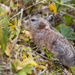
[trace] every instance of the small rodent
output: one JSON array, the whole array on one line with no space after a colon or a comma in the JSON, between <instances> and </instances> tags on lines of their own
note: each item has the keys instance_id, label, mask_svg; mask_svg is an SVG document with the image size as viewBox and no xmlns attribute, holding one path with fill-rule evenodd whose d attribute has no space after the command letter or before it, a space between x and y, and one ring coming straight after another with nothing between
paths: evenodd
<instances>
[{"instance_id":1,"label":"small rodent","mask_svg":"<svg viewBox=\"0 0 75 75\"><path fill-rule=\"evenodd\" d=\"M40 17L34 16L28 21L29 23L29 25L30 31L32 35L33 42L38 46L41 47L39 46L44 46L49 50L50 50L51 53L53 53L53 55L59 59L62 64L70 68L74 66L75 64L75 51L73 47L66 38L62 35L61 34L60 32L53 28L49 22L45 19L44 19Z\"/></svg>"}]
</instances>

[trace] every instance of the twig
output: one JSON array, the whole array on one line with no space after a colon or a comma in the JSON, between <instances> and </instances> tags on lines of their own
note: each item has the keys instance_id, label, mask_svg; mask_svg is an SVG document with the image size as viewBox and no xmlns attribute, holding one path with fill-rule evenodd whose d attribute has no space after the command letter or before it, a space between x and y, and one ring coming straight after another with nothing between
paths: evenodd
<instances>
[{"instance_id":1,"label":"twig","mask_svg":"<svg viewBox=\"0 0 75 75\"><path fill-rule=\"evenodd\" d=\"M24 9L23 7L23 11L24 11L32 7L41 3L43 3L43 1L41 1L39 2L34 4ZM20 14L22 12L18 12L18 13L11 17L9 20L16 16Z\"/></svg>"},{"instance_id":2,"label":"twig","mask_svg":"<svg viewBox=\"0 0 75 75\"><path fill-rule=\"evenodd\" d=\"M30 6L23 10L26 10L32 7L41 3L43 3L43 1L41 1L39 2L34 4Z\"/></svg>"},{"instance_id":3,"label":"twig","mask_svg":"<svg viewBox=\"0 0 75 75\"><path fill-rule=\"evenodd\" d=\"M48 58L36 52L36 54L37 54L42 57L46 59L47 60L53 61Z\"/></svg>"},{"instance_id":4,"label":"twig","mask_svg":"<svg viewBox=\"0 0 75 75\"><path fill-rule=\"evenodd\" d=\"M17 42L17 40L19 36L21 23L23 14L23 9L21 9L20 13L21 11L21 15L20 22L18 20L18 26L19 30L18 28L16 39L14 40L13 47L14 49L14 47Z\"/></svg>"},{"instance_id":5,"label":"twig","mask_svg":"<svg viewBox=\"0 0 75 75\"><path fill-rule=\"evenodd\" d=\"M31 49L33 49L37 48L37 50L32 52L35 53L44 58L47 60L48 60L52 61L50 59L42 55L35 51L38 51L39 48L35 47ZM31 52L33 51L28 51Z\"/></svg>"}]
</instances>

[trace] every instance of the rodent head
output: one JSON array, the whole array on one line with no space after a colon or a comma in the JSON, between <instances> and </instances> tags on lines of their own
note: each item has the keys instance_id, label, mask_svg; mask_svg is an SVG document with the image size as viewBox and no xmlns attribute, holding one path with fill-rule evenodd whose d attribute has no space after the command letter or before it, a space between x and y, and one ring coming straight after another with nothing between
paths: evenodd
<instances>
[{"instance_id":1,"label":"rodent head","mask_svg":"<svg viewBox=\"0 0 75 75\"><path fill-rule=\"evenodd\" d=\"M26 20L24 21L25 25L25 29L35 31L40 31L46 29L47 29L51 26L49 22L47 20L37 16L34 16L32 17L28 20Z\"/></svg>"},{"instance_id":2,"label":"rodent head","mask_svg":"<svg viewBox=\"0 0 75 75\"><path fill-rule=\"evenodd\" d=\"M47 29L50 27L50 23L46 20L40 17L34 16L30 19L30 28L34 30L34 31L38 30Z\"/></svg>"}]
</instances>

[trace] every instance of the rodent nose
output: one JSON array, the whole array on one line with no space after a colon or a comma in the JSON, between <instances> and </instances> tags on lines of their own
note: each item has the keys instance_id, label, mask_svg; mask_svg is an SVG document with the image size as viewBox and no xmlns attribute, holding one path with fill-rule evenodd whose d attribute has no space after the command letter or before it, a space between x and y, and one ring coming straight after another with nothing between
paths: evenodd
<instances>
[{"instance_id":1,"label":"rodent nose","mask_svg":"<svg viewBox=\"0 0 75 75\"><path fill-rule=\"evenodd\" d=\"M35 19L31 19L31 21L35 21Z\"/></svg>"}]
</instances>

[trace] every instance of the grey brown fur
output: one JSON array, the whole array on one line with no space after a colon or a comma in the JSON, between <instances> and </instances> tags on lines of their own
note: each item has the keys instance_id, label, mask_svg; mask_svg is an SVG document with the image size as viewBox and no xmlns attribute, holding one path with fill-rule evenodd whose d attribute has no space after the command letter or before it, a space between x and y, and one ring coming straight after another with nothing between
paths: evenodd
<instances>
[{"instance_id":1,"label":"grey brown fur","mask_svg":"<svg viewBox=\"0 0 75 75\"><path fill-rule=\"evenodd\" d=\"M62 64L70 68L74 66L75 64L75 51L73 47L65 37L61 35L61 33L53 28L48 21L40 17L37 17L35 16L31 18L29 22L30 24L29 23L30 31L31 33L33 38L32 38L35 44L40 47L40 46L44 46L49 50L50 50L51 53L53 53L53 55L59 59Z\"/></svg>"}]
</instances>

